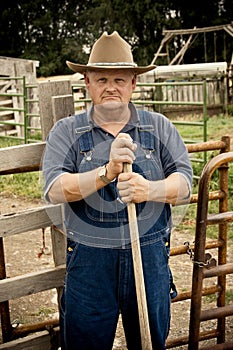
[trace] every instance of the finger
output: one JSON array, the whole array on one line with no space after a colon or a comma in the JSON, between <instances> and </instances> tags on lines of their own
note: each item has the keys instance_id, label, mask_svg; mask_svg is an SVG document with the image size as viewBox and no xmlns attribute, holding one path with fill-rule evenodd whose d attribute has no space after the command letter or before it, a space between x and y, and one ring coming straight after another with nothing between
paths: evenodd
<instances>
[{"instance_id":1,"label":"finger","mask_svg":"<svg viewBox=\"0 0 233 350\"><path fill-rule=\"evenodd\" d=\"M127 148L132 150L133 152L136 148L136 144L133 143L132 140L131 140L124 138L120 138L122 139L115 140L117 147L123 148Z\"/></svg>"},{"instance_id":2,"label":"finger","mask_svg":"<svg viewBox=\"0 0 233 350\"><path fill-rule=\"evenodd\" d=\"M118 183L117 188L118 186L118 190L121 200L124 202L128 202L132 201L133 197L133 190L130 186L129 188L129 183L127 181L123 181L125 182Z\"/></svg>"},{"instance_id":3,"label":"finger","mask_svg":"<svg viewBox=\"0 0 233 350\"><path fill-rule=\"evenodd\" d=\"M124 195L120 194L121 201L124 203L128 203L132 202L132 196L130 195L126 195L128 194Z\"/></svg>"},{"instance_id":4,"label":"finger","mask_svg":"<svg viewBox=\"0 0 233 350\"><path fill-rule=\"evenodd\" d=\"M133 152L127 148L121 148L113 150L113 151L111 155L111 159L115 161L131 163L135 160L135 156Z\"/></svg>"},{"instance_id":5,"label":"finger","mask_svg":"<svg viewBox=\"0 0 233 350\"><path fill-rule=\"evenodd\" d=\"M118 178L118 182L124 182L130 180L132 178L132 174L134 173L122 173L120 174L119 174Z\"/></svg>"},{"instance_id":6,"label":"finger","mask_svg":"<svg viewBox=\"0 0 233 350\"><path fill-rule=\"evenodd\" d=\"M135 151L137 147L137 146L134 142L133 144L133 139L127 134L122 133L120 134L119 134L115 140L116 143L117 141L118 146L121 147L126 147L132 150L133 151Z\"/></svg>"},{"instance_id":7,"label":"finger","mask_svg":"<svg viewBox=\"0 0 233 350\"><path fill-rule=\"evenodd\" d=\"M118 138L123 138L128 139L132 141L132 139L130 135L126 133L119 133L117 137Z\"/></svg>"},{"instance_id":8,"label":"finger","mask_svg":"<svg viewBox=\"0 0 233 350\"><path fill-rule=\"evenodd\" d=\"M122 191L126 191L128 188L128 184L127 184L124 182L118 182L117 186L119 193L120 191L122 195L123 192L124 195L127 193Z\"/></svg>"}]
</instances>

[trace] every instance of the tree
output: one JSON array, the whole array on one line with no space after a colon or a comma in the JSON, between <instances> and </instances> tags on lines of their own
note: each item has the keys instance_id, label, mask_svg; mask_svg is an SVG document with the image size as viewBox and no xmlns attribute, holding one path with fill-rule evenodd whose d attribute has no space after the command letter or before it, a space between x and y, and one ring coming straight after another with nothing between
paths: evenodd
<instances>
[{"instance_id":1,"label":"tree","mask_svg":"<svg viewBox=\"0 0 233 350\"><path fill-rule=\"evenodd\" d=\"M82 49L83 45L83 38L85 25L79 19L85 10L89 1L82 1L80 5L75 1L58 0L54 1L42 0L36 0L32 1L24 0L18 0L14 5L10 2L1 2L0 32L0 55L5 56L16 57L39 60L40 62L39 74L46 76L53 74L58 74L64 72L65 64L65 60L77 54L78 58L82 59L85 54Z\"/></svg>"},{"instance_id":2,"label":"tree","mask_svg":"<svg viewBox=\"0 0 233 350\"><path fill-rule=\"evenodd\" d=\"M14 4L13 0L6 1L0 3L0 15L1 13L0 22L0 39L1 55L6 55L18 57L22 54L24 43L24 38L22 34L21 36L22 30L22 19L20 11L18 4Z\"/></svg>"},{"instance_id":3,"label":"tree","mask_svg":"<svg viewBox=\"0 0 233 350\"><path fill-rule=\"evenodd\" d=\"M116 30L131 44L135 60L140 65L147 65L153 60L154 54L157 50L163 37L163 29L177 29L198 27L229 23L232 18L232 7L231 0L210 0L206 2L199 0L194 1L174 0L170 1L166 0L130 0L58 0L54 1L44 0L8 0L8 2L2 1L0 5L0 55L39 60L40 62L39 75L50 75L70 73L65 63L67 59L75 62L86 63L88 59L87 52L103 31L112 32ZM195 38L190 49L184 57L184 63L192 63L196 60L200 62L204 60L205 54L203 47L203 38ZM225 51L228 61L232 51L232 41L227 41L224 48L223 34L218 36L217 46L220 53ZM208 58L213 60L213 37L208 35L206 45ZM175 43L181 46L183 41Z\"/></svg>"}]
</instances>

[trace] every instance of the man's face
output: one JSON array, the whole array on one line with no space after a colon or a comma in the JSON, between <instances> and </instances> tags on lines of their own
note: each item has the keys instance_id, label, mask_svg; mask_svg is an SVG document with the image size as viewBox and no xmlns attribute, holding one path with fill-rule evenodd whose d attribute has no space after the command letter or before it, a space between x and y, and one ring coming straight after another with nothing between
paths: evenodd
<instances>
[{"instance_id":1,"label":"man's face","mask_svg":"<svg viewBox=\"0 0 233 350\"><path fill-rule=\"evenodd\" d=\"M105 69L107 70L96 71L92 71L85 74L85 80L86 86L88 90L94 105L112 102L129 102L136 85L136 76L132 72L120 69Z\"/></svg>"}]
</instances>

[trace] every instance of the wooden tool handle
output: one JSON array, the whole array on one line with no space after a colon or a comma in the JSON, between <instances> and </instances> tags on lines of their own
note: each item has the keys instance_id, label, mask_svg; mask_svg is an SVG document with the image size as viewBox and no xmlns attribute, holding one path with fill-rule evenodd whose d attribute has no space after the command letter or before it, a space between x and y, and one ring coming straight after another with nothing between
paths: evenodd
<instances>
[{"instance_id":1,"label":"wooden tool handle","mask_svg":"<svg viewBox=\"0 0 233 350\"><path fill-rule=\"evenodd\" d=\"M152 350L151 336L150 333L149 321L147 304L146 295L142 262L140 245L138 228L136 212L135 203L128 203L127 205L129 225L131 242L134 272L137 298L140 327L142 350ZM124 172L132 172L132 164L125 163L123 169Z\"/></svg>"}]
</instances>

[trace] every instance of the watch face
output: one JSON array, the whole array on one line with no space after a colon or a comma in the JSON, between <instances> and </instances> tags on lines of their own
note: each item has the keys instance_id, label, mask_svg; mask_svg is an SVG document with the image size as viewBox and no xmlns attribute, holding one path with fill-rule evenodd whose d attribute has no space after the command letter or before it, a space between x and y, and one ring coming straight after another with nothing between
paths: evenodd
<instances>
[{"instance_id":1,"label":"watch face","mask_svg":"<svg viewBox=\"0 0 233 350\"><path fill-rule=\"evenodd\" d=\"M101 167L101 168L98 174L100 179L105 183L108 184L111 182L106 176L106 166L105 166Z\"/></svg>"},{"instance_id":2,"label":"watch face","mask_svg":"<svg viewBox=\"0 0 233 350\"><path fill-rule=\"evenodd\" d=\"M106 175L106 167L104 166L102 167L101 168L99 172L99 176L101 177Z\"/></svg>"}]
</instances>

